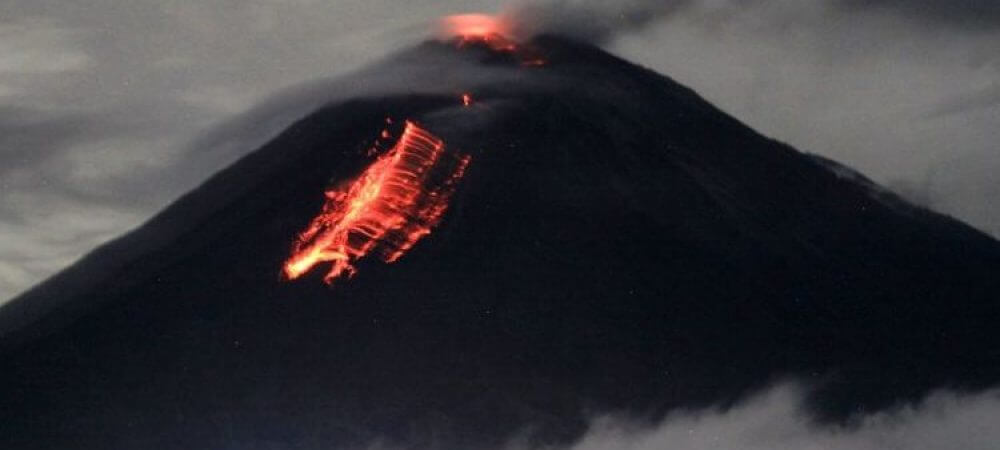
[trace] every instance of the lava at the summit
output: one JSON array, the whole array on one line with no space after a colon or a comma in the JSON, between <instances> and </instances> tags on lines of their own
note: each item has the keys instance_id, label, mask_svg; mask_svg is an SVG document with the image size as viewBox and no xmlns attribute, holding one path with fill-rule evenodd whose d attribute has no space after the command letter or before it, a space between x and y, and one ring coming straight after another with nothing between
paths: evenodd
<instances>
[{"instance_id":1,"label":"lava at the summit","mask_svg":"<svg viewBox=\"0 0 1000 450\"><path fill-rule=\"evenodd\" d=\"M510 36L510 29L506 22L497 17L483 14L461 14L444 17L441 22L441 30L444 36L449 38L458 37L460 46L477 43L486 45L496 51L506 51L511 52L517 50L517 44Z\"/></svg>"},{"instance_id":2,"label":"lava at the summit","mask_svg":"<svg viewBox=\"0 0 1000 450\"><path fill-rule=\"evenodd\" d=\"M523 44L515 38L514 28L507 18L482 14L461 14L444 17L440 22L439 34L442 39L454 42L459 48L474 47L485 47L495 52L512 55L522 66L535 67L546 65L548 61L534 48L530 45Z\"/></svg>"},{"instance_id":3,"label":"lava at the summit","mask_svg":"<svg viewBox=\"0 0 1000 450\"><path fill-rule=\"evenodd\" d=\"M390 150L378 158L355 179L343 186L325 191L326 201L321 212L297 238L291 255L285 263L283 273L288 280L298 278L322 262L332 262L332 266L324 279L329 285L340 276L352 276L356 270L353 263L374 251L384 262L393 263L439 223L458 182L462 178L470 156L457 156L446 152L444 141L408 120L401 137Z\"/></svg>"}]
</instances>

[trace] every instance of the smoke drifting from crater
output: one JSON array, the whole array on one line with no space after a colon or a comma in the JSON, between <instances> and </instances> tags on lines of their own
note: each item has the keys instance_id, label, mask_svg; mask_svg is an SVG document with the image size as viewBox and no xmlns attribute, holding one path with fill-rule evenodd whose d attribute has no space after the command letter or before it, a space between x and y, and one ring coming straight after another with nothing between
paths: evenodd
<instances>
[{"instance_id":1,"label":"smoke drifting from crater","mask_svg":"<svg viewBox=\"0 0 1000 450\"><path fill-rule=\"evenodd\" d=\"M602 43L625 31L634 31L678 12L695 1L689 0L628 0L617 2L598 2L587 0L558 0L549 2L518 3L510 7L506 13L518 34L526 36L548 33L557 34L593 43Z\"/></svg>"}]
</instances>

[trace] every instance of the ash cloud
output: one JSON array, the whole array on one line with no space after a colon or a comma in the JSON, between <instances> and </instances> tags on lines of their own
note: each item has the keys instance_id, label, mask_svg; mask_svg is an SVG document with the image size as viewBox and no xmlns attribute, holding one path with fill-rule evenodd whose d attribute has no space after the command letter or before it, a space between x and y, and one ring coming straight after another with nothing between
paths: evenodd
<instances>
[{"instance_id":1,"label":"ash cloud","mask_svg":"<svg viewBox=\"0 0 1000 450\"><path fill-rule=\"evenodd\" d=\"M651 426L638 421L612 416L595 419L586 434L576 443L560 450L596 450L600 449L645 450L661 449L682 450L726 449L763 450L786 449L869 450L892 448L916 450L951 448L992 450L1000 439L1000 429L993 425L1000 414L1000 393L994 391L971 395L942 391L929 396L918 405L902 407L892 411L861 417L849 425L818 425L801 413L803 389L793 385L783 385L774 388L728 410L704 410L671 414L661 422Z\"/></svg>"},{"instance_id":2,"label":"ash cloud","mask_svg":"<svg viewBox=\"0 0 1000 450\"><path fill-rule=\"evenodd\" d=\"M113 132L107 124L83 115L73 114L52 114L23 107L9 106L0 106L0 159L4 164L0 166L0 175L23 167L36 167L50 157L64 150L65 146L75 142L83 142L93 139L98 131Z\"/></svg>"},{"instance_id":3,"label":"ash cloud","mask_svg":"<svg viewBox=\"0 0 1000 450\"><path fill-rule=\"evenodd\" d=\"M593 43L603 43L620 33L639 30L655 22L669 17L695 2L694 0L627 0L616 2L609 2L590 0L554 0L550 1L514 4L506 13L517 27L516 32L527 36L549 33L557 34Z\"/></svg>"},{"instance_id":4,"label":"ash cloud","mask_svg":"<svg viewBox=\"0 0 1000 450\"><path fill-rule=\"evenodd\" d=\"M1000 81L990 86L966 93L960 94L943 102L928 114L927 118L931 119L957 115L961 115L965 113L992 109L1000 105Z\"/></svg>"},{"instance_id":5,"label":"ash cloud","mask_svg":"<svg viewBox=\"0 0 1000 450\"><path fill-rule=\"evenodd\" d=\"M886 12L903 15L934 23L940 23L953 27L980 30L995 30L1000 29L1000 3L992 0L840 0L836 2L840 7L848 9L871 10L882 10Z\"/></svg>"},{"instance_id":6,"label":"ash cloud","mask_svg":"<svg viewBox=\"0 0 1000 450\"><path fill-rule=\"evenodd\" d=\"M593 416L584 434L568 445L532 445L530 432L518 435L502 446L499 450L727 450L731 449L752 450L810 449L835 450L875 450L886 449L935 450L949 448L972 450L994 449L1000 440L1000 429L995 426L996 417L1000 416L1000 391L995 390L972 394L947 391L935 392L917 403L898 407L888 411L856 417L847 424L818 424L805 411L804 405L809 389L798 383L787 382L758 393L731 407L674 411L659 421L612 413ZM402 450L412 448L405 443L393 443L383 440L368 446L367 450Z\"/></svg>"}]
</instances>

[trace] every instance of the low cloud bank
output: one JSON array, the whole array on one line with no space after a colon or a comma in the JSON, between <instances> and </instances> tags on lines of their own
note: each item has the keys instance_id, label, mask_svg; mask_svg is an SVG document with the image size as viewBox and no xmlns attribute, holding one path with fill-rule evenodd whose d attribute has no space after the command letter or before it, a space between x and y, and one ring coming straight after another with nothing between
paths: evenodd
<instances>
[{"instance_id":1,"label":"low cloud bank","mask_svg":"<svg viewBox=\"0 0 1000 450\"><path fill-rule=\"evenodd\" d=\"M1000 427L996 426L1000 411L1000 392L994 391L966 395L943 391L931 395L918 404L861 417L854 424L834 426L814 424L803 410L804 389L788 384L778 386L725 411L713 410L673 413L654 426L612 415L595 419L586 434L576 443L559 450L597 450L602 449L639 450L694 450L717 449L771 450L782 449L847 450L902 449L995 449L1000 439ZM505 450L520 450L530 448L516 443Z\"/></svg>"}]
</instances>

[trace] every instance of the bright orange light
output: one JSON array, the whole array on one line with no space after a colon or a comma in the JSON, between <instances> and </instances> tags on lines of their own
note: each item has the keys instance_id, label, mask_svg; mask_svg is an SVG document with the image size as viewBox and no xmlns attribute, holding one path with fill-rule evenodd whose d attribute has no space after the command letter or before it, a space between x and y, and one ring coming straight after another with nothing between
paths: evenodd
<instances>
[{"instance_id":1,"label":"bright orange light","mask_svg":"<svg viewBox=\"0 0 1000 450\"><path fill-rule=\"evenodd\" d=\"M459 38L459 46L477 43L484 44L497 51L514 52L518 47L510 35L509 26L502 20L497 17L484 14L459 14L445 17L441 22L441 31L445 38Z\"/></svg>"},{"instance_id":2,"label":"bright orange light","mask_svg":"<svg viewBox=\"0 0 1000 450\"><path fill-rule=\"evenodd\" d=\"M508 34L508 27L498 17L484 14L459 14L445 17L442 21L443 32L448 36L453 36L473 38L488 38L495 35L504 36Z\"/></svg>"},{"instance_id":3,"label":"bright orange light","mask_svg":"<svg viewBox=\"0 0 1000 450\"><path fill-rule=\"evenodd\" d=\"M440 36L446 40L457 40L457 47L462 48L473 46L485 46L494 51L510 54L515 58L521 61L522 65L528 67L536 67L545 65L548 61L529 45L522 45L515 39L511 24L505 19L483 14L462 14L449 16L440 21Z\"/></svg>"},{"instance_id":4,"label":"bright orange light","mask_svg":"<svg viewBox=\"0 0 1000 450\"><path fill-rule=\"evenodd\" d=\"M374 251L386 263L394 262L439 223L451 197L469 162L469 156L455 156L446 152L443 141L412 122L407 121L401 137L394 147L377 159L349 185L325 191L326 201L321 212L298 237L282 271L288 280L297 279L320 263L333 262L324 280L328 285L343 274L350 278L356 271L353 263Z\"/></svg>"},{"instance_id":5,"label":"bright orange light","mask_svg":"<svg viewBox=\"0 0 1000 450\"><path fill-rule=\"evenodd\" d=\"M463 105L467 107L471 105L472 101L471 95L467 93L462 95L462 99Z\"/></svg>"}]
</instances>

